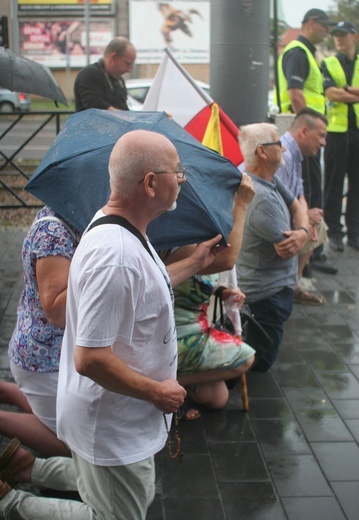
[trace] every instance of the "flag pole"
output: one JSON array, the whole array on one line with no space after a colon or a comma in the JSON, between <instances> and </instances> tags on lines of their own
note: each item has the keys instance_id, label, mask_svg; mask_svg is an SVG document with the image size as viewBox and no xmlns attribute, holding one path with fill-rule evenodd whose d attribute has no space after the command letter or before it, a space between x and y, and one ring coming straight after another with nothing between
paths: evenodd
<instances>
[{"instance_id":1,"label":"flag pole","mask_svg":"<svg viewBox=\"0 0 359 520\"><path fill-rule=\"evenodd\" d=\"M169 49L170 48L165 48L164 50L169 57L176 66L182 73L194 88L197 92L207 104L207 105L211 105L213 102L212 98L205 93L203 89L200 88L191 76L182 65L178 62Z\"/></svg>"}]
</instances>

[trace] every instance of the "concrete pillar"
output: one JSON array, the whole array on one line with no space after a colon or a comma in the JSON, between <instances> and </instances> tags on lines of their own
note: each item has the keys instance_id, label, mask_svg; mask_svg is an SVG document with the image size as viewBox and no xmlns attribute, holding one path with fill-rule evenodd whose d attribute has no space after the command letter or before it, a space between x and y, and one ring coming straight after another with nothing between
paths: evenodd
<instances>
[{"instance_id":1,"label":"concrete pillar","mask_svg":"<svg viewBox=\"0 0 359 520\"><path fill-rule=\"evenodd\" d=\"M210 86L211 95L238 126L267 120L267 100L269 87L270 19L270 0L211 0Z\"/></svg>"}]
</instances>

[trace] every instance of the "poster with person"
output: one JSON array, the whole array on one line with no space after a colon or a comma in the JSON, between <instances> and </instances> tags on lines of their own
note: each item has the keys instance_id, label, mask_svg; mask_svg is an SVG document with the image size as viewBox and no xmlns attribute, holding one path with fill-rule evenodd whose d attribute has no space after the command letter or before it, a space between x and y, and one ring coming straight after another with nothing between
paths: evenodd
<instances>
[{"instance_id":1,"label":"poster with person","mask_svg":"<svg viewBox=\"0 0 359 520\"><path fill-rule=\"evenodd\" d=\"M130 40L135 46L137 53L136 64L160 63L163 57L163 49L167 46L181 63L209 63L210 35L210 0L171 1L164 3L157 0L130 0L129 4L130 22Z\"/></svg>"},{"instance_id":2,"label":"poster with person","mask_svg":"<svg viewBox=\"0 0 359 520\"><path fill-rule=\"evenodd\" d=\"M86 30L84 22L76 19L69 20L47 19L44 21L25 21L19 22L20 46L20 53L24 56L32 60L52 68L63 68L67 67L80 68L84 67L87 63L86 48ZM90 62L95 62L101 57L107 44L114 36L113 22L109 20L105 21L95 21L90 23L90 36L89 40L90 52Z\"/></svg>"}]
</instances>

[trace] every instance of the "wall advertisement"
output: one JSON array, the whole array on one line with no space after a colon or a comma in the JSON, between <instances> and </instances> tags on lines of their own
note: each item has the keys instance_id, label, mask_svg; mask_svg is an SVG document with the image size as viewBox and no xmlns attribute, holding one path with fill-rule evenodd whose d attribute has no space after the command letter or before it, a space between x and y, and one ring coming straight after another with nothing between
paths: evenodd
<instances>
[{"instance_id":1,"label":"wall advertisement","mask_svg":"<svg viewBox=\"0 0 359 520\"><path fill-rule=\"evenodd\" d=\"M210 0L203 0L171 1L164 3L157 0L129 0L130 26L130 40L134 45L137 51L136 64L161 63L163 56L163 48L169 47L179 62L188 64L193 63L209 63L210 39Z\"/></svg>"},{"instance_id":2,"label":"wall advertisement","mask_svg":"<svg viewBox=\"0 0 359 520\"><path fill-rule=\"evenodd\" d=\"M20 54L32 60L52 68L63 68L67 67L78 68L82 68L87 64L86 49L86 31L84 22L74 19L70 21L66 21L46 19L47 20L42 22L28 21L19 21L20 47ZM102 57L104 49L109 41L114 37L114 32L113 23L110 19L105 21L92 21L90 24L90 63L94 62Z\"/></svg>"},{"instance_id":3,"label":"wall advertisement","mask_svg":"<svg viewBox=\"0 0 359 520\"><path fill-rule=\"evenodd\" d=\"M18 0L18 9L20 13L25 14L27 13L32 14L39 11L55 11L78 12L84 10L85 0ZM105 13L114 12L113 0L90 0L90 7L91 13Z\"/></svg>"}]
</instances>

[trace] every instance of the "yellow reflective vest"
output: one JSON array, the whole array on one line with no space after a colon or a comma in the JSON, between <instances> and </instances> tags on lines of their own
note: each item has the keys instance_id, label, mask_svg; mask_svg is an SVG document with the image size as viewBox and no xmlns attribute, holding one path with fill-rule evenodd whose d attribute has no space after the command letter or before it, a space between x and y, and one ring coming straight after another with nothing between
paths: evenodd
<instances>
[{"instance_id":1,"label":"yellow reflective vest","mask_svg":"<svg viewBox=\"0 0 359 520\"><path fill-rule=\"evenodd\" d=\"M348 112L349 108L347 103L332 101L327 100L327 115L329 122L327 130L330 132L339 132L343 133L348 131ZM337 87L340 88L344 87L347 83L345 73L336 55L323 59L329 72ZM354 87L359 87L359 57L355 62L354 72L351 84ZM359 127L359 103L355 103L353 106L356 118L356 123L358 129Z\"/></svg>"},{"instance_id":2,"label":"yellow reflective vest","mask_svg":"<svg viewBox=\"0 0 359 520\"><path fill-rule=\"evenodd\" d=\"M282 113L291 113L291 103L287 86L287 81L283 71L283 57L286 52L296 47L302 48L306 53L309 65L309 74L303 85L303 92L307 106L323 114L325 113L325 99L323 91L323 84L322 75L318 64L314 56L305 44L297 40L292 40L285 48L278 60L278 74L280 98L280 107Z\"/></svg>"}]
</instances>

